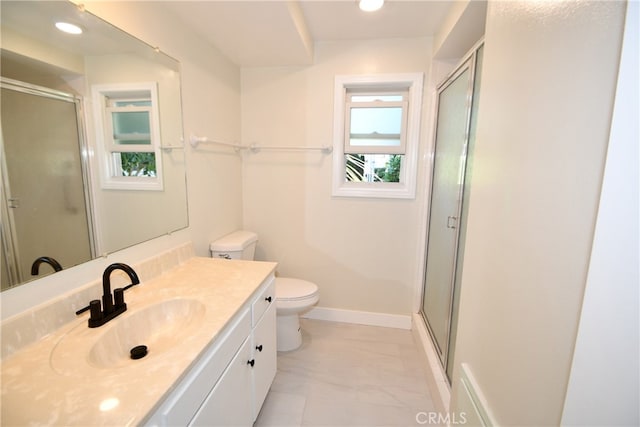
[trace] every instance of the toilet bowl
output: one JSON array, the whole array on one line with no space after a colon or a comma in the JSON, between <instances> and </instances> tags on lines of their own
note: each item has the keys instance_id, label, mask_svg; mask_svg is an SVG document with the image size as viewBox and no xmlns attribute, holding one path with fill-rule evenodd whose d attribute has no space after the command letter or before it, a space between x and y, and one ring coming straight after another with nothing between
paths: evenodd
<instances>
[{"instance_id":1,"label":"toilet bowl","mask_svg":"<svg viewBox=\"0 0 640 427\"><path fill-rule=\"evenodd\" d=\"M318 302L319 298L318 286L313 283L301 279L282 277L275 277L275 295L277 326L277 351L291 351L297 349L302 344L302 338L299 321L299 315L305 312ZM257 234L249 231L239 230L223 237L211 243L210 248L211 256L216 258L253 260L257 238Z\"/></svg>"},{"instance_id":2,"label":"toilet bowl","mask_svg":"<svg viewBox=\"0 0 640 427\"><path fill-rule=\"evenodd\" d=\"M304 280L292 278L277 277L275 281L276 306L277 324L277 347L278 351L289 351L297 349L302 344L302 338L299 321L299 315L307 311L319 301L318 287L315 284Z\"/></svg>"}]
</instances>

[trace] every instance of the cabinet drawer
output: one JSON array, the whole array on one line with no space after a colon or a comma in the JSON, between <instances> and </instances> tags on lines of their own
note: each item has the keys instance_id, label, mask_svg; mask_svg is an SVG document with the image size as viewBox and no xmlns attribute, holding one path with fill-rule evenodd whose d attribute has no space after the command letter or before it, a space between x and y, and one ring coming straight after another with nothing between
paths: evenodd
<instances>
[{"instance_id":1,"label":"cabinet drawer","mask_svg":"<svg viewBox=\"0 0 640 427\"><path fill-rule=\"evenodd\" d=\"M275 304L275 279L273 275L271 275L265 280L265 284L261 288L257 297L252 304L252 327L256 326L265 311L269 308L271 304Z\"/></svg>"},{"instance_id":2,"label":"cabinet drawer","mask_svg":"<svg viewBox=\"0 0 640 427\"><path fill-rule=\"evenodd\" d=\"M151 424L156 426L158 421L163 425L186 425L190 421L226 368L229 362L234 356L251 331L251 318L249 310L245 309L230 325L226 327L220 338L217 339L214 345L206 349L204 354L195 366L161 406L155 416L152 417Z\"/></svg>"}]
</instances>

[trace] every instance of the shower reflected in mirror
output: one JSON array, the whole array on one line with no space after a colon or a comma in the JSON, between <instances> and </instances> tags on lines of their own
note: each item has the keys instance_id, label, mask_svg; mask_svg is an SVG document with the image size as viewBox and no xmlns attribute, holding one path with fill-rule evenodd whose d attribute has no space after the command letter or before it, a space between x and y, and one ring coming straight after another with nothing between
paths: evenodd
<instances>
[{"instance_id":1,"label":"shower reflected in mirror","mask_svg":"<svg viewBox=\"0 0 640 427\"><path fill-rule=\"evenodd\" d=\"M188 224L179 63L162 52L93 15L70 1L4 1L0 2L2 99L0 153L2 221L0 225L2 256L2 291L55 272L56 268L40 265L36 275L31 275L31 267L39 258L53 259L65 270L95 258L183 228ZM110 158L131 158L129 147L121 146L119 152L108 151L109 138L101 108L92 97L92 89L107 86L115 87L153 87L157 92L157 113L154 119L154 170L158 171L162 185L153 189L108 187L103 163ZM83 29L82 34L68 35L55 28L55 21L71 22Z\"/></svg>"}]
</instances>

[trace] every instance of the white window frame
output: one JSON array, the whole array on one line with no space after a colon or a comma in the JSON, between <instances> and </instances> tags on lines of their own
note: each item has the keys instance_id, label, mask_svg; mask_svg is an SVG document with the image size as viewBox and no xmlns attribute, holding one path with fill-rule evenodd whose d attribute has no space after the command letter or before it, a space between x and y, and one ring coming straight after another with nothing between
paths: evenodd
<instances>
[{"instance_id":1,"label":"white window frame","mask_svg":"<svg viewBox=\"0 0 640 427\"><path fill-rule=\"evenodd\" d=\"M92 96L96 126L96 136L101 175L101 189L133 190L163 191L163 180L161 146L159 110L157 83L153 82L118 84L101 84L92 86ZM110 107L110 100L120 101L128 99L149 99L152 107L125 107L129 110L149 111L151 148L147 145L118 145L113 143L113 126L110 112L121 107ZM121 176L121 166L116 164L112 155L124 152L155 152L156 166L156 176Z\"/></svg>"},{"instance_id":2,"label":"white window frame","mask_svg":"<svg viewBox=\"0 0 640 427\"><path fill-rule=\"evenodd\" d=\"M405 198L415 198L418 154L422 105L423 83L423 73L402 73L396 74L362 75L339 75L335 77L334 96L333 170L332 185L332 196L337 197ZM348 102L347 92L352 90L362 91L363 93L395 90L399 92L408 91L406 98L406 123L405 134L400 136L404 146L404 151L400 174L400 182L395 183L387 182L350 182L346 180L345 153L358 151L358 149L350 146L348 136L350 132L347 128L349 107ZM398 154L399 150L390 148L386 150L370 147L369 151L383 152L385 154ZM364 154L365 150L359 153Z\"/></svg>"}]
</instances>

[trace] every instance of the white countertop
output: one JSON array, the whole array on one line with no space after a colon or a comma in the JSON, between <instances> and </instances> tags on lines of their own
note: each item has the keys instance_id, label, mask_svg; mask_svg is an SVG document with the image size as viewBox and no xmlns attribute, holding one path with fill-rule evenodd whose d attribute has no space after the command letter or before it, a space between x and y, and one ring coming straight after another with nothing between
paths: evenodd
<instances>
[{"instance_id":1,"label":"white countertop","mask_svg":"<svg viewBox=\"0 0 640 427\"><path fill-rule=\"evenodd\" d=\"M99 425L122 426L139 424L174 386L206 346L214 340L275 268L277 263L245 261L231 261L196 257L158 277L131 288L125 292L127 311L101 327L89 329L87 325L88 311L75 320L37 342L2 360L1 371L2 391L0 408L2 425ZM104 369L92 366L84 362L62 374L52 366L52 352L62 339L73 334L74 338L85 337L90 345L122 319L159 302L177 298L186 298L202 302L206 309L200 320L201 326L189 330L176 346L155 354L151 348L146 357L128 362L115 368ZM71 362L87 352L82 348L74 350L67 345L62 351L76 354L61 354L62 346L56 349L55 356Z\"/></svg>"}]
</instances>

